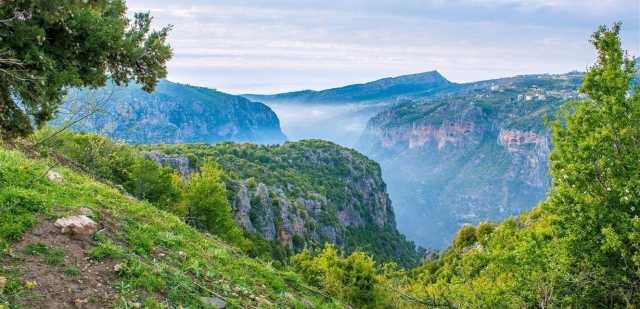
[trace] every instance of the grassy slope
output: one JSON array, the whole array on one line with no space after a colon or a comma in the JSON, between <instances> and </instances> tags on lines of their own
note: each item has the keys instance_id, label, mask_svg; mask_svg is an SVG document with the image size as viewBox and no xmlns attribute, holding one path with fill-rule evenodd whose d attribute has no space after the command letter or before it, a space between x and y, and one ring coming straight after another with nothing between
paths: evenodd
<instances>
[{"instance_id":1,"label":"grassy slope","mask_svg":"<svg viewBox=\"0 0 640 309\"><path fill-rule=\"evenodd\" d=\"M281 273L269 265L242 255L238 250L211 236L200 234L171 214L160 211L148 204L128 198L110 186L99 183L65 168L56 169L66 178L62 184L56 184L41 176L47 171L47 162L28 159L21 153L0 148L0 260L0 276L9 279L0 297L0 304L24 305L26 299L37 299L40 287L25 281L26 273L18 266L24 257L14 248L31 228L47 223L60 216L77 213L80 207L87 207L93 210L101 230L89 243L84 254L96 260L111 261L120 265L118 271L114 270L113 281L101 283L110 286L117 293L114 302L114 307L126 307L136 303L151 307L171 307L186 306L190 308L203 307L198 298L219 294L239 307L302 307L304 303L312 302L323 307L340 307L331 300L327 300L303 287L298 276L293 273ZM60 267L66 267L65 274L72 275L74 266L49 263L52 273ZM41 299L50 306L68 299ZM54 249L57 255L64 255L64 249Z\"/></svg>"}]
</instances>

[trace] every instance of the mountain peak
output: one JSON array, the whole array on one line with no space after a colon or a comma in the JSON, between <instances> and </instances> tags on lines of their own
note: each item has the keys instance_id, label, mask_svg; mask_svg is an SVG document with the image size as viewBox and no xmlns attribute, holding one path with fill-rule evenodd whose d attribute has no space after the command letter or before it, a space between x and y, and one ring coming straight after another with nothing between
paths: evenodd
<instances>
[{"instance_id":1,"label":"mountain peak","mask_svg":"<svg viewBox=\"0 0 640 309\"><path fill-rule=\"evenodd\" d=\"M415 85L441 83L451 83L436 70L435 70L425 72L385 78L368 83L366 84L384 84L390 86L401 84Z\"/></svg>"}]
</instances>

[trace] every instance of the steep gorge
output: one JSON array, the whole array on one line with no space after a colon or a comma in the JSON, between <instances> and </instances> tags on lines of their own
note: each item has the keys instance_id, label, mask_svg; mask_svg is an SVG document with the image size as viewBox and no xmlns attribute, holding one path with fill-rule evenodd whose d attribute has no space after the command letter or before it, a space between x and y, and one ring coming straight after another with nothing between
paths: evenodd
<instances>
[{"instance_id":1,"label":"steep gorge","mask_svg":"<svg viewBox=\"0 0 640 309\"><path fill-rule=\"evenodd\" d=\"M424 246L442 248L449 242L458 228L467 223L474 224L487 220L497 221L530 209L544 197L550 185L547 158L551 147L548 131L544 123L546 118L552 118L565 100L579 95L575 90L580 78L579 74L523 76L469 85L457 92L426 99L416 99L393 106L371 119L358 147L366 154L380 163L395 207L400 229L409 238Z\"/></svg>"}]
</instances>

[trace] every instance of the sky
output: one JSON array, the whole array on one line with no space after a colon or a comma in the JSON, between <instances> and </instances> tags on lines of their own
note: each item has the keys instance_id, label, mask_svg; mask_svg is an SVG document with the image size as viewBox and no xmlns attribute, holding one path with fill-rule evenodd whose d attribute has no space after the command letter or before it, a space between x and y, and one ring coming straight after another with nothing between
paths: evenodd
<instances>
[{"instance_id":1,"label":"sky","mask_svg":"<svg viewBox=\"0 0 640 309\"><path fill-rule=\"evenodd\" d=\"M316 90L369 81L385 77L436 70L453 82L475 81L530 73L562 73L574 70L585 70L593 61L595 53L588 39L598 25L623 21L622 44L632 55L640 56L640 0L341 0L306 1L302 0L237 0L233 1L179 0L127 0L130 12L150 11L154 18L154 26L174 25L169 40L175 54L170 62L168 80L208 87L235 94L250 93L266 94L307 89Z\"/></svg>"}]
</instances>

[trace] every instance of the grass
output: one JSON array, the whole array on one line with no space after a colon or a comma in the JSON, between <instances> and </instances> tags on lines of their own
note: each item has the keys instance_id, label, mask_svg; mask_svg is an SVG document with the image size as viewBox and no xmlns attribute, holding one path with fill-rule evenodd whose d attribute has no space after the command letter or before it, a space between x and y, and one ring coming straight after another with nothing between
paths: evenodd
<instances>
[{"instance_id":1,"label":"grass","mask_svg":"<svg viewBox=\"0 0 640 309\"><path fill-rule=\"evenodd\" d=\"M258 307L255 299L266 298L276 307L293 307L302 301L314 303L318 308L337 308L342 306L334 300L324 298L299 286L299 277L295 274L284 275L268 263L248 258L241 251L213 236L199 233L173 215L155 208L147 203L129 199L111 187L64 168L57 169L64 177L63 184L56 184L40 177L48 168L48 162L28 159L21 153L0 148L0 250L6 255L10 254L12 246L21 236L41 220L54 216L75 213L80 207L88 207L98 214L99 221L110 233L108 237L100 234L96 237L98 244L85 253L94 260L121 259L116 282L109 283L118 291L120 298L114 305L118 307L126 307L133 303L140 303L151 308L174 307L203 308L199 297L219 296L227 300L232 307ZM25 249L29 254L42 256L53 267L60 264L65 253L60 250L35 243ZM0 300L0 304L14 304L22 288L13 282L21 282L19 272L11 277ZM75 275L78 269L68 266L62 270L68 275ZM0 262L0 275L11 266L7 262Z\"/></svg>"},{"instance_id":2,"label":"grass","mask_svg":"<svg viewBox=\"0 0 640 309\"><path fill-rule=\"evenodd\" d=\"M64 269L64 273L68 276L72 277L76 277L80 275L81 273L80 269L78 267L74 266L68 266Z\"/></svg>"},{"instance_id":3,"label":"grass","mask_svg":"<svg viewBox=\"0 0 640 309\"><path fill-rule=\"evenodd\" d=\"M122 247L115 244L111 241L107 239L100 241L98 245L88 250L87 255L94 260L99 261L106 260L104 259L110 258L114 259L121 258L125 256L125 251Z\"/></svg>"},{"instance_id":4,"label":"grass","mask_svg":"<svg viewBox=\"0 0 640 309\"><path fill-rule=\"evenodd\" d=\"M54 266L61 266L64 261L65 254L64 250L57 248L50 247L45 244L40 242L37 242L26 245L23 252L27 255L36 256L42 256L47 264Z\"/></svg>"}]
</instances>

